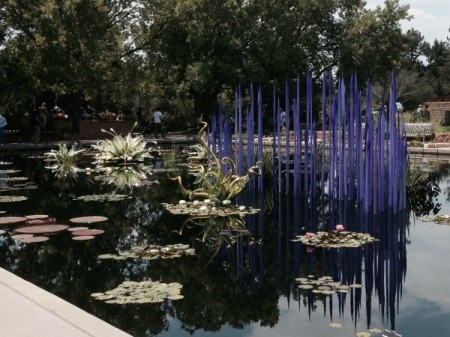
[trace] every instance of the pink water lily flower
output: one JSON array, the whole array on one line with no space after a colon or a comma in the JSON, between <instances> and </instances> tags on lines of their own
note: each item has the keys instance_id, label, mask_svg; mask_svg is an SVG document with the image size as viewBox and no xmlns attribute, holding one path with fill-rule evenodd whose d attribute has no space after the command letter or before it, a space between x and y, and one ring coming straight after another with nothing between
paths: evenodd
<instances>
[{"instance_id":1,"label":"pink water lily flower","mask_svg":"<svg viewBox=\"0 0 450 337\"><path fill-rule=\"evenodd\" d=\"M339 225L336 225L335 229L338 231L343 231L344 230L344 226L341 224L337 224Z\"/></svg>"},{"instance_id":2,"label":"pink water lily flower","mask_svg":"<svg viewBox=\"0 0 450 337\"><path fill-rule=\"evenodd\" d=\"M306 233L306 238L310 238L309 239L314 237L314 234L309 232Z\"/></svg>"}]
</instances>

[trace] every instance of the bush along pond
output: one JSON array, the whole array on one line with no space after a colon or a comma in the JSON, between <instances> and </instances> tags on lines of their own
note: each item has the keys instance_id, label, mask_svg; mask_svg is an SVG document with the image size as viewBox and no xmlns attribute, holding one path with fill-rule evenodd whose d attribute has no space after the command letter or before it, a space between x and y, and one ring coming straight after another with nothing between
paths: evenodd
<instances>
[{"instance_id":1,"label":"bush along pond","mask_svg":"<svg viewBox=\"0 0 450 337\"><path fill-rule=\"evenodd\" d=\"M450 313L450 304L435 292L444 290L450 280L444 275L427 279L434 291L429 291L421 281L430 265L444 269L446 244L450 237L445 210L442 192L447 190L448 166L443 166L427 175L408 162L401 122L395 114L395 79L392 75L390 102L375 120L369 113L363 121L363 106L371 112L371 90L368 82L365 105L354 78L347 89L342 79L334 89L332 77L323 76L320 121L314 119L312 76L307 74L303 87L298 77L294 86L274 87L270 98L272 113L270 132L264 131L268 116L262 88L249 88L247 98L238 87L233 115L220 108L208 124L201 119L197 143L187 148L163 148L131 133L125 136L109 131L111 138L99 142L90 149L64 146L45 154L2 156L0 163L0 266L70 302L134 336L242 336L246 335L265 336L380 336L388 334L408 336L448 336L450 329L441 318ZM424 306L429 309L428 320L416 318ZM412 220L429 226L409 226ZM433 223L425 215L437 215Z\"/></svg>"}]
</instances>

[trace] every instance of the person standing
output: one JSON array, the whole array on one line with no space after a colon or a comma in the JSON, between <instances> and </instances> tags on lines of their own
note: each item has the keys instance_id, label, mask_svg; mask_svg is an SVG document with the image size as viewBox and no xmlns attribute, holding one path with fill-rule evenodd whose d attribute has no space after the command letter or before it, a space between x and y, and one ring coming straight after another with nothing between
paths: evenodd
<instances>
[{"instance_id":1,"label":"person standing","mask_svg":"<svg viewBox=\"0 0 450 337\"><path fill-rule=\"evenodd\" d=\"M40 108L39 108L42 121L42 130L45 131L46 131L48 124L49 112L48 110L45 102L43 102Z\"/></svg>"},{"instance_id":2,"label":"person standing","mask_svg":"<svg viewBox=\"0 0 450 337\"><path fill-rule=\"evenodd\" d=\"M32 112L31 121L32 126L33 124L34 132L30 140L36 144L40 142L42 127L43 129L44 123L43 112L35 108Z\"/></svg>"},{"instance_id":3,"label":"person standing","mask_svg":"<svg viewBox=\"0 0 450 337\"><path fill-rule=\"evenodd\" d=\"M79 134L80 132L81 116L80 112L77 110L73 113L72 113L70 118L71 120L71 131L72 141L77 140L78 140Z\"/></svg>"},{"instance_id":4,"label":"person standing","mask_svg":"<svg viewBox=\"0 0 450 337\"><path fill-rule=\"evenodd\" d=\"M423 112L424 117L424 121L430 122L428 121L430 121L430 114L429 105L425 105L425 108Z\"/></svg>"},{"instance_id":5,"label":"person standing","mask_svg":"<svg viewBox=\"0 0 450 337\"><path fill-rule=\"evenodd\" d=\"M3 144L4 140L4 128L7 124L6 118L0 114L0 144Z\"/></svg>"},{"instance_id":6,"label":"person standing","mask_svg":"<svg viewBox=\"0 0 450 337\"><path fill-rule=\"evenodd\" d=\"M163 116L159 108L156 108L153 114L154 132L154 136L156 139L158 132L161 136L161 138L165 138L163 130Z\"/></svg>"}]
</instances>

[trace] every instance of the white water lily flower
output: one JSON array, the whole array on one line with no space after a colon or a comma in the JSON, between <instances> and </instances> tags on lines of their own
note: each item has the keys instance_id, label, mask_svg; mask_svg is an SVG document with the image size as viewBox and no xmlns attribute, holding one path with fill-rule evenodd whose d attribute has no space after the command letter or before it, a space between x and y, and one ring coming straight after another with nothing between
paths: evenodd
<instances>
[{"instance_id":1,"label":"white water lily flower","mask_svg":"<svg viewBox=\"0 0 450 337\"><path fill-rule=\"evenodd\" d=\"M243 211L247 208L244 206L239 206L238 210L239 208L239 211Z\"/></svg>"},{"instance_id":2,"label":"white water lily flower","mask_svg":"<svg viewBox=\"0 0 450 337\"><path fill-rule=\"evenodd\" d=\"M206 199L203 201L206 205L207 204L211 203L211 200L210 199Z\"/></svg>"},{"instance_id":3,"label":"white water lily flower","mask_svg":"<svg viewBox=\"0 0 450 337\"><path fill-rule=\"evenodd\" d=\"M203 205L203 207L202 205L199 209L202 211L204 211L208 209L207 207Z\"/></svg>"},{"instance_id":4,"label":"white water lily flower","mask_svg":"<svg viewBox=\"0 0 450 337\"><path fill-rule=\"evenodd\" d=\"M186 204L186 201L184 200L179 200L179 204Z\"/></svg>"},{"instance_id":5,"label":"white water lily flower","mask_svg":"<svg viewBox=\"0 0 450 337\"><path fill-rule=\"evenodd\" d=\"M231 203L231 201L227 199L228 200L223 200L222 203L224 205L230 205Z\"/></svg>"}]
</instances>

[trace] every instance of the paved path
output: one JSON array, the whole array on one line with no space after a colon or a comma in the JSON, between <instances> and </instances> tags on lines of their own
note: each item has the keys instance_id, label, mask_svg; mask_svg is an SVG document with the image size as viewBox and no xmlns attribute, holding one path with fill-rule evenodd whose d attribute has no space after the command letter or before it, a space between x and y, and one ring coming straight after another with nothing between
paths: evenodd
<instances>
[{"instance_id":1,"label":"paved path","mask_svg":"<svg viewBox=\"0 0 450 337\"><path fill-rule=\"evenodd\" d=\"M5 270L0 267L0 336L9 337L129 337L132 336L116 328L88 313L44 290L24 280Z\"/></svg>"}]
</instances>

